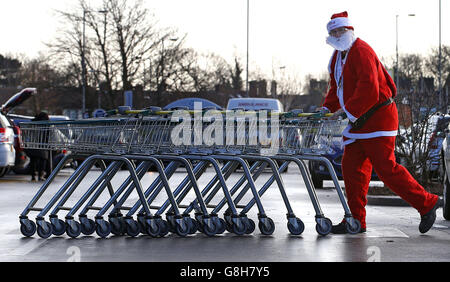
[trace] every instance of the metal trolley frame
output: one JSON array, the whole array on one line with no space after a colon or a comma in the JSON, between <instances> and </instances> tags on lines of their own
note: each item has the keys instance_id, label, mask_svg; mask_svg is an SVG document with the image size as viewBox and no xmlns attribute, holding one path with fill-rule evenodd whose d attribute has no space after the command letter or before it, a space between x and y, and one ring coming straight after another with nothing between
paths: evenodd
<instances>
[{"instance_id":1,"label":"metal trolley frame","mask_svg":"<svg viewBox=\"0 0 450 282\"><path fill-rule=\"evenodd\" d=\"M359 221L353 218L330 161L321 155L333 139L340 134L343 122L327 120L317 114L281 113L275 123L268 117L257 117L267 131L271 142L262 141L255 128L254 119L250 119L247 112L234 113L238 118L229 123L225 116L229 112L215 112L215 118L204 118L204 113L200 113L201 121L196 112L190 112L174 119L175 112L127 111L120 116L76 121L27 123L22 126L25 148L50 150L63 149L73 152L62 160L37 192L20 216L21 231L24 236L32 236L36 233L43 238L66 234L73 238L94 233L103 238L111 234L136 236L142 233L155 237L162 237L171 232L183 237L200 231L210 237L227 231L240 235L253 233L257 224L246 215L255 205L258 211L258 227L263 235L273 234L275 227L273 220L266 214L262 199L266 192L275 182L287 211L287 228L292 235L301 235L305 228L304 224L294 213L282 176L290 163L295 164L299 169L315 212L316 230L321 236L331 233L332 222L323 213L305 161L316 161L324 163L329 171L343 209L348 233L358 233L361 227ZM59 172L70 159L78 156L86 156L84 161L52 196L42 209L36 206ZM208 141L189 143L199 137L196 129L207 130L216 124L214 137L221 136L223 142L211 145ZM96 163L102 172L87 189L80 184ZM130 175L114 190L112 179L123 166ZM146 189L141 180L150 167L156 167L157 176ZM199 180L210 165L215 173L204 188L199 186ZM182 171L186 174L174 190L169 181L174 174ZM257 187L256 181L267 168L270 172L270 177L261 187ZM175 144L173 138L176 128L185 134L182 144ZM242 175L232 186L226 182L238 169L242 168ZM67 206L67 202L76 191L83 193L73 206ZM109 200L100 206L94 205L107 189ZM125 206L133 192L137 193L138 199L132 206ZM163 204L155 205L155 199L165 190ZM276 153L267 154L274 142L280 144ZM36 224L28 218L30 211L37 211ZM249 192L252 199L245 204L240 203ZM98 211L93 220L87 216L90 210ZM67 211L64 221L58 218L62 211ZM221 115L226 122L214 124ZM210 202L219 195L219 202L214 205ZM185 202L192 191L195 198ZM230 136L236 143L227 142ZM223 219L218 215L223 208ZM79 211L79 222L74 219ZM103 219L109 210L108 220ZM48 214L49 221L44 220Z\"/></svg>"}]
</instances>

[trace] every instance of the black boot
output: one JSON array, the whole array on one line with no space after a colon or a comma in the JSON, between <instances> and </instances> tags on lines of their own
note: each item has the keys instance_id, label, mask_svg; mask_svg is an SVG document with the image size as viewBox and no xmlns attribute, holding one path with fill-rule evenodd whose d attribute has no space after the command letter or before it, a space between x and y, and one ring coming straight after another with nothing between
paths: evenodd
<instances>
[{"instance_id":1,"label":"black boot","mask_svg":"<svg viewBox=\"0 0 450 282\"><path fill-rule=\"evenodd\" d=\"M336 234L348 234L348 232L346 227L346 223L347 222L343 221L337 225L333 225L331 231L331 233ZM359 233L364 233L366 232L366 228L361 228Z\"/></svg>"},{"instance_id":2,"label":"black boot","mask_svg":"<svg viewBox=\"0 0 450 282\"><path fill-rule=\"evenodd\" d=\"M438 200L432 209L426 214L422 216L421 217L421 221L419 226L419 230L421 233L425 233L429 231L433 225L436 219L436 211L439 206L439 198Z\"/></svg>"}]
</instances>

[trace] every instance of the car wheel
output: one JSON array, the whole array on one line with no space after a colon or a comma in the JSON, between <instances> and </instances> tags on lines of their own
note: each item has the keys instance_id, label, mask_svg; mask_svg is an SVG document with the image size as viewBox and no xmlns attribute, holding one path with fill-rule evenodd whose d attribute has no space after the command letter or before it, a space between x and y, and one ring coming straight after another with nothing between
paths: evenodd
<instances>
[{"instance_id":1,"label":"car wheel","mask_svg":"<svg viewBox=\"0 0 450 282\"><path fill-rule=\"evenodd\" d=\"M312 172L311 171L311 176L313 184L315 188L323 188L323 179L318 175Z\"/></svg>"},{"instance_id":2,"label":"car wheel","mask_svg":"<svg viewBox=\"0 0 450 282\"><path fill-rule=\"evenodd\" d=\"M0 168L0 177L3 177L8 171L8 167L2 167L4 168Z\"/></svg>"},{"instance_id":3,"label":"car wheel","mask_svg":"<svg viewBox=\"0 0 450 282\"><path fill-rule=\"evenodd\" d=\"M450 192L449 194L450 184L449 177L447 173L448 172L445 172L443 186L443 197L444 201L443 210L443 216L446 220L450 220Z\"/></svg>"},{"instance_id":4,"label":"car wheel","mask_svg":"<svg viewBox=\"0 0 450 282\"><path fill-rule=\"evenodd\" d=\"M437 174L438 180L437 178L438 182L439 183L444 183L445 175L445 166L443 162L444 162L443 159L444 161L443 153L441 159L440 164L437 171L438 171L438 176Z\"/></svg>"}]
</instances>

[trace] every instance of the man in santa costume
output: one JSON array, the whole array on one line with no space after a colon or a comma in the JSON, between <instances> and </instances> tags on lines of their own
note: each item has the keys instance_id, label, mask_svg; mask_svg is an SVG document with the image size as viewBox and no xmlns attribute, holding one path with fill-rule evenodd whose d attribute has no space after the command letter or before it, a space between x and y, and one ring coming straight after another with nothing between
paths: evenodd
<instances>
[{"instance_id":1,"label":"man in santa costume","mask_svg":"<svg viewBox=\"0 0 450 282\"><path fill-rule=\"evenodd\" d=\"M348 18L347 11L333 15L327 26L328 32L327 43L335 49L329 64L329 71L331 79L329 90L324 101L322 112L333 112L332 120L344 115L349 119L349 125L343 132L345 149L342 161L342 167L347 199L353 217L361 222L361 232L366 232L366 197L373 168L385 185L416 209L421 214L421 221L419 227L421 233L427 232L434 223L438 206L438 196L428 193L409 173L403 166L397 164L394 151L398 125L398 114L396 105L393 100L397 91L396 86L373 50L368 44L354 35L354 29ZM332 227L332 233L341 234L346 233L345 220L339 224Z\"/></svg>"}]
</instances>

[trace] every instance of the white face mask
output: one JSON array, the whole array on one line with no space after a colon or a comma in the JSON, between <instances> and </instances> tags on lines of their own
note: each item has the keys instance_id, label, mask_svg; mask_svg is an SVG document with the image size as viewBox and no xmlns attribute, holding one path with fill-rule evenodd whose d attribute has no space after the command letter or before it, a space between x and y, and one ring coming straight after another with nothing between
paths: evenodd
<instances>
[{"instance_id":1,"label":"white face mask","mask_svg":"<svg viewBox=\"0 0 450 282\"><path fill-rule=\"evenodd\" d=\"M352 30L348 30L339 37L329 36L326 39L326 43L330 45L334 48L339 51L345 51L349 49L352 45L354 41L354 34Z\"/></svg>"}]
</instances>

